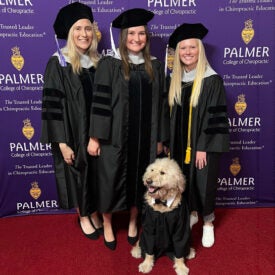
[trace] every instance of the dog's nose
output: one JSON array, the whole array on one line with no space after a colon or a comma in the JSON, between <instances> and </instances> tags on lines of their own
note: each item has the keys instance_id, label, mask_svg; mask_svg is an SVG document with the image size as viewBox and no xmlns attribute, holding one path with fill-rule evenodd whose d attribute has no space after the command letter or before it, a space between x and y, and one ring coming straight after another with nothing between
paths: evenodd
<instances>
[{"instance_id":1,"label":"dog's nose","mask_svg":"<svg viewBox=\"0 0 275 275\"><path fill-rule=\"evenodd\" d=\"M151 185L152 184L152 180L151 179L147 179L146 182L147 185Z\"/></svg>"}]
</instances>

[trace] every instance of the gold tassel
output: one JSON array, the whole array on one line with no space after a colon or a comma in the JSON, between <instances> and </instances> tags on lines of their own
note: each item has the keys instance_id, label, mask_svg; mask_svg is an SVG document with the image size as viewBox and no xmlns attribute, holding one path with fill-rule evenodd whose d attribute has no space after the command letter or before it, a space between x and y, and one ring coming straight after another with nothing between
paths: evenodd
<instances>
[{"instance_id":1,"label":"gold tassel","mask_svg":"<svg viewBox=\"0 0 275 275\"><path fill-rule=\"evenodd\" d=\"M192 102L190 101L189 111L188 124L188 130L187 143L187 147L186 152L185 159L184 163L186 164L190 164L191 160L191 132L192 124L191 126L192 120L192 111L193 105L192 107ZM192 88L191 95L191 99L194 92L196 84L195 79Z\"/></svg>"},{"instance_id":2,"label":"gold tassel","mask_svg":"<svg viewBox=\"0 0 275 275\"><path fill-rule=\"evenodd\" d=\"M185 159L184 163L186 164L190 164L191 158L191 147L187 147L186 152Z\"/></svg>"}]
</instances>

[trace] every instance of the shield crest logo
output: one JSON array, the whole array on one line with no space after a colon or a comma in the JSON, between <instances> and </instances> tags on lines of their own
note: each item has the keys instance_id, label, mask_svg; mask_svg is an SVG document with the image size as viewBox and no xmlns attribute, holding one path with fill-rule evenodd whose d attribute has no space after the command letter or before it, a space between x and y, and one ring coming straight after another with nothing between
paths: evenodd
<instances>
[{"instance_id":1,"label":"shield crest logo","mask_svg":"<svg viewBox=\"0 0 275 275\"><path fill-rule=\"evenodd\" d=\"M246 95L242 94L238 96L238 100L235 104L235 111L236 111L238 115L242 115L245 111L247 107L247 103L245 101L245 96Z\"/></svg>"},{"instance_id":2,"label":"shield crest logo","mask_svg":"<svg viewBox=\"0 0 275 275\"><path fill-rule=\"evenodd\" d=\"M246 21L245 22L245 26L241 33L242 38L246 45L247 44L253 39L255 33L253 27L252 22L254 22L250 19Z\"/></svg>"},{"instance_id":3,"label":"shield crest logo","mask_svg":"<svg viewBox=\"0 0 275 275\"><path fill-rule=\"evenodd\" d=\"M98 24L95 20L93 24L94 27L98 42L100 41L102 37L102 33L100 31L98 27Z\"/></svg>"},{"instance_id":4,"label":"shield crest logo","mask_svg":"<svg viewBox=\"0 0 275 275\"><path fill-rule=\"evenodd\" d=\"M32 187L29 192L30 192L30 194L34 199L38 199L40 196L42 192L40 188L39 187L37 182L33 182L31 183Z\"/></svg>"},{"instance_id":5,"label":"shield crest logo","mask_svg":"<svg viewBox=\"0 0 275 275\"><path fill-rule=\"evenodd\" d=\"M21 56L19 47L16 46L11 49L13 54L12 54L11 58L11 62L14 67L19 71L23 68L24 64L24 60L23 56Z\"/></svg>"},{"instance_id":6,"label":"shield crest logo","mask_svg":"<svg viewBox=\"0 0 275 275\"><path fill-rule=\"evenodd\" d=\"M241 166L239 162L239 158L237 157L233 159L232 162L232 163L229 168L232 175L235 176L241 171Z\"/></svg>"},{"instance_id":7,"label":"shield crest logo","mask_svg":"<svg viewBox=\"0 0 275 275\"><path fill-rule=\"evenodd\" d=\"M22 132L25 137L29 140L33 137L35 131L31 124L31 123L30 119L26 118L28 119L23 120L24 125L22 129Z\"/></svg>"},{"instance_id":8,"label":"shield crest logo","mask_svg":"<svg viewBox=\"0 0 275 275\"><path fill-rule=\"evenodd\" d=\"M170 48L169 47L167 51L167 55L166 59L167 57L166 63L167 61L167 67L170 71L171 70L173 69L174 57L174 50Z\"/></svg>"}]
</instances>

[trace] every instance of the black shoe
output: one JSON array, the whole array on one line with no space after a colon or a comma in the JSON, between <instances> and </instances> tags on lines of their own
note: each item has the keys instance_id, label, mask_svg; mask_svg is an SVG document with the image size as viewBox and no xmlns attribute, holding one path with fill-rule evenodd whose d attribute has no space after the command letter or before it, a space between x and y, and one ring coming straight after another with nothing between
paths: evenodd
<instances>
[{"instance_id":1,"label":"black shoe","mask_svg":"<svg viewBox=\"0 0 275 275\"><path fill-rule=\"evenodd\" d=\"M105 246L111 250L115 250L116 248L117 243L116 240L108 242L105 240L105 236L104 238L104 242Z\"/></svg>"},{"instance_id":2,"label":"black shoe","mask_svg":"<svg viewBox=\"0 0 275 275\"><path fill-rule=\"evenodd\" d=\"M134 237L127 236L127 240L129 244L133 246L138 240L138 232L137 235Z\"/></svg>"},{"instance_id":3,"label":"black shoe","mask_svg":"<svg viewBox=\"0 0 275 275\"><path fill-rule=\"evenodd\" d=\"M97 232L98 230L99 235L104 235L104 231L103 227L99 227L101 228L96 228Z\"/></svg>"},{"instance_id":4,"label":"black shoe","mask_svg":"<svg viewBox=\"0 0 275 275\"><path fill-rule=\"evenodd\" d=\"M89 215L89 219L92 226L97 230L99 235L103 235L104 233L104 231L103 226L102 226L98 228L96 228L93 222L91 217Z\"/></svg>"},{"instance_id":5,"label":"black shoe","mask_svg":"<svg viewBox=\"0 0 275 275\"><path fill-rule=\"evenodd\" d=\"M81 229L83 234L88 238L92 240L97 240L99 238L99 234L97 230L94 230L96 231L90 234L86 234L83 230L81 224L79 216L78 218L78 223Z\"/></svg>"}]
</instances>

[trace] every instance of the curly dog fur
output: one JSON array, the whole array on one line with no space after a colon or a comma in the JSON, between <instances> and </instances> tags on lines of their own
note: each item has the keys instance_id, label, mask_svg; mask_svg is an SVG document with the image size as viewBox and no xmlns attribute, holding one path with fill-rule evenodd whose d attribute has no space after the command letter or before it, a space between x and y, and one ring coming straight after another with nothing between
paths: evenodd
<instances>
[{"instance_id":1,"label":"curly dog fur","mask_svg":"<svg viewBox=\"0 0 275 275\"><path fill-rule=\"evenodd\" d=\"M169 212L177 211L183 204L182 194L185 189L185 178L178 164L174 160L167 158L163 158L159 159L156 159L154 163L150 164L147 168L143 176L143 184L147 187L147 191L144 196L145 200L145 207L152 211L159 217L161 215L166 215L168 218ZM152 229L148 231L146 228L152 228L153 221L143 218L143 229L140 241L132 248L131 253L133 257L140 258L144 255L145 257L143 262L139 266L139 272L148 273L152 270L156 256L158 252L155 244L151 245L153 249L148 249L152 253L148 253L146 245L142 248L142 240L147 239L150 244L155 241L154 233L157 228ZM173 251L164 251L174 254L183 254L179 252L183 246L187 247L189 255L185 257L190 259L195 257L195 250L189 247L187 242L181 240L181 235L190 234L189 227L189 222L185 226L184 221L190 218L185 209L185 217L182 216L183 211L179 211L180 216L176 219L180 221L180 226L178 226L178 221L173 220L175 224L173 228L180 228L181 231L173 232L167 229L169 242L169 248L172 246L175 251L177 247L177 253ZM189 270L184 261L184 257L178 257L174 256L174 268L177 275L187 275ZM147 227L148 223L151 223L149 227ZM173 234L178 234L176 238ZM168 245L163 248L167 249ZM178 246L178 242L182 245Z\"/></svg>"}]
</instances>

